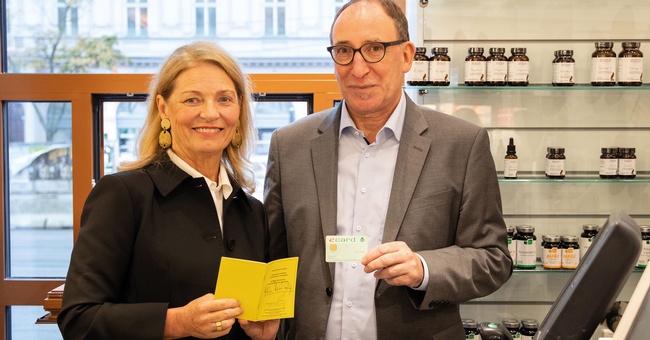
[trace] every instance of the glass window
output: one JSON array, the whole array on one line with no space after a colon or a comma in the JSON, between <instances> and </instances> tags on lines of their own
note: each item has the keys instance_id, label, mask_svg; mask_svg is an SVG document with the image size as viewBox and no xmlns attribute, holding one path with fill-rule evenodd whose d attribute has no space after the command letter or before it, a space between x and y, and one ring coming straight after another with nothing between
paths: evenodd
<instances>
[{"instance_id":1,"label":"glass window","mask_svg":"<svg viewBox=\"0 0 650 340\"><path fill-rule=\"evenodd\" d=\"M148 29L147 20L147 0L140 0L136 3L131 0L127 4L127 31L129 36L136 37L146 37L148 34L147 27Z\"/></svg>"},{"instance_id":2,"label":"glass window","mask_svg":"<svg viewBox=\"0 0 650 340\"><path fill-rule=\"evenodd\" d=\"M1 33L0 41L6 45L7 73L155 73L166 56L176 48L191 41L219 37L217 42L239 60L246 73L332 73L333 63L325 48L329 45L329 35L333 14L329 12L305 16L302 2L278 0L241 0L235 1L195 0L191 1L157 0L153 12L149 11L150 0L82 0L76 1L62 0L52 1L56 6L42 8L42 0L1 0L6 8L6 30ZM333 8L339 8L346 0L324 0ZM70 67L70 64L79 63L84 67Z\"/></svg>"},{"instance_id":3,"label":"glass window","mask_svg":"<svg viewBox=\"0 0 650 340\"><path fill-rule=\"evenodd\" d=\"M6 246L7 257L6 276L13 278L64 278L67 272L68 264L73 242L72 223L73 218L72 207L71 106L70 102L7 102L5 106L3 122L8 122L5 129L5 151L9 165L5 181L9 199L5 203L8 207L8 212L5 234L7 235Z\"/></svg>"},{"instance_id":4,"label":"glass window","mask_svg":"<svg viewBox=\"0 0 650 340\"><path fill-rule=\"evenodd\" d=\"M196 0L196 36L216 36L216 4L214 0L207 3L205 3L201 0Z\"/></svg>"},{"instance_id":5,"label":"glass window","mask_svg":"<svg viewBox=\"0 0 650 340\"><path fill-rule=\"evenodd\" d=\"M42 340L61 340L62 336L56 324L48 324L36 323L36 320L42 317L46 314L42 306L12 306L7 309L9 310L8 317L11 321L6 323L10 327L7 331L8 335L8 339L23 340L35 339Z\"/></svg>"},{"instance_id":6,"label":"glass window","mask_svg":"<svg viewBox=\"0 0 650 340\"><path fill-rule=\"evenodd\" d=\"M77 3L63 0L58 0L57 6L58 8L58 28L60 32L67 36L76 36L78 32L78 10Z\"/></svg>"},{"instance_id":7,"label":"glass window","mask_svg":"<svg viewBox=\"0 0 650 340\"><path fill-rule=\"evenodd\" d=\"M254 168L256 183L256 190L253 195L261 201L263 198L263 188L271 136L276 129L306 116L312 112L313 100L312 95L290 94L269 94L262 96L255 96L255 101L253 104L253 113L255 117L255 122L258 133L258 138L256 144L256 151L252 158L254 164Z\"/></svg>"},{"instance_id":8,"label":"glass window","mask_svg":"<svg viewBox=\"0 0 650 340\"><path fill-rule=\"evenodd\" d=\"M101 107L103 127L104 169L104 174L115 173L119 164L125 161L132 161L136 160L136 141L141 128L146 118L147 112L146 94L135 95L130 99L125 96L121 98L112 97L101 100ZM96 179L100 176L97 173Z\"/></svg>"},{"instance_id":9,"label":"glass window","mask_svg":"<svg viewBox=\"0 0 650 340\"><path fill-rule=\"evenodd\" d=\"M265 35L270 36L285 36L285 4L283 0L266 0L265 7Z\"/></svg>"}]
</instances>

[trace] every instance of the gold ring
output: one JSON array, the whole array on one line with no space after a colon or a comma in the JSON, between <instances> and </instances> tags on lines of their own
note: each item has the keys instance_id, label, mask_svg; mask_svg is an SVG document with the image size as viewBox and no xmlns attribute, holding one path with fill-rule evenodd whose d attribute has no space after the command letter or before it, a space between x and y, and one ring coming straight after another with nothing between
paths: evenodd
<instances>
[{"instance_id":1,"label":"gold ring","mask_svg":"<svg viewBox=\"0 0 650 340\"><path fill-rule=\"evenodd\" d=\"M218 321L219 322L215 322L215 324L217 331L221 331L223 330L222 327L222 323Z\"/></svg>"}]
</instances>

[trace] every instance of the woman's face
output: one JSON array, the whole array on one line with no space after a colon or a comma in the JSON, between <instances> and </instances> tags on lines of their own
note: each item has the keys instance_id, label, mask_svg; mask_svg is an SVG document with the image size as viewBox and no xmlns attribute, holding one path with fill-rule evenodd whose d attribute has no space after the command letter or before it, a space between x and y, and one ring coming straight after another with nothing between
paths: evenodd
<instances>
[{"instance_id":1,"label":"woman's face","mask_svg":"<svg viewBox=\"0 0 650 340\"><path fill-rule=\"evenodd\" d=\"M159 94L156 99L161 119L167 118L171 121L172 150L185 161L192 166L208 161L220 160L223 151L233 139L240 113L240 102L233 82L223 69L213 64L205 63L181 72L175 82L175 86L169 98L165 99Z\"/></svg>"}]
</instances>

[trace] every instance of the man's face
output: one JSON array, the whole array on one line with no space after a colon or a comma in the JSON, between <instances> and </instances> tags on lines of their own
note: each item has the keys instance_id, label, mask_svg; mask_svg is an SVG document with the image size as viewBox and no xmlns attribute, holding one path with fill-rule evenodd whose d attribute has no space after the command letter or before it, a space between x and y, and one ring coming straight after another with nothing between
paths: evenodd
<instances>
[{"instance_id":1,"label":"man's face","mask_svg":"<svg viewBox=\"0 0 650 340\"><path fill-rule=\"evenodd\" d=\"M398 103L401 96L405 73L410 69L414 52L414 46L410 41L401 44L387 47L384 58L378 63L367 63L359 53L355 53L353 61L349 64L344 66L336 64L334 72L344 99L351 115L371 116L376 115L390 114ZM336 45L343 44L356 49L369 42L390 42L400 39L393 20L384 11L380 4L372 2L359 2L349 7L339 16L332 29L332 43Z\"/></svg>"}]
</instances>

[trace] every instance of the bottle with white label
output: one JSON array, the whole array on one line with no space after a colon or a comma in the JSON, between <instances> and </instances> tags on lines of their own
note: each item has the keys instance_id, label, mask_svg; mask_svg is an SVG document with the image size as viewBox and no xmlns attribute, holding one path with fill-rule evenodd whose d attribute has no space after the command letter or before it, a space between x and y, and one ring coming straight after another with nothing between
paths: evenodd
<instances>
[{"instance_id":1,"label":"bottle with white label","mask_svg":"<svg viewBox=\"0 0 650 340\"><path fill-rule=\"evenodd\" d=\"M465 76L464 81L465 85L472 86L482 86L486 84L486 75L487 71L486 58L487 57L483 56L484 50L482 47L470 47L468 50L469 53L465 59L465 70L464 74Z\"/></svg>"},{"instance_id":2,"label":"bottle with white label","mask_svg":"<svg viewBox=\"0 0 650 340\"><path fill-rule=\"evenodd\" d=\"M565 149L561 147L549 147L546 161L546 166L545 173L547 178L552 179L562 179L566 176L565 169L565 162L566 158L564 154Z\"/></svg>"},{"instance_id":3,"label":"bottle with white label","mask_svg":"<svg viewBox=\"0 0 650 340\"><path fill-rule=\"evenodd\" d=\"M582 226L583 231L580 236L579 242L580 250L580 259L584 258L584 256L592 244L597 234L598 234L599 226L594 224L586 224Z\"/></svg>"},{"instance_id":4,"label":"bottle with white label","mask_svg":"<svg viewBox=\"0 0 650 340\"><path fill-rule=\"evenodd\" d=\"M643 225L639 226L641 233L641 238L642 246L641 251L636 267L639 268L646 268L650 261L650 225Z\"/></svg>"},{"instance_id":5,"label":"bottle with white label","mask_svg":"<svg viewBox=\"0 0 650 340\"><path fill-rule=\"evenodd\" d=\"M520 269L536 269L536 264L537 254L536 237L534 234L535 228L529 225L521 225L516 227L517 232L516 239L517 258L516 263L516 267Z\"/></svg>"},{"instance_id":6,"label":"bottle with white label","mask_svg":"<svg viewBox=\"0 0 650 340\"><path fill-rule=\"evenodd\" d=\"M526 48L511 48L511 55L508 59L508 86L527 86L529 82L530 62L528 56L526 56Z\"/></svg>"},{"instance_id":7,"label":"bottle with white label","mask_svg":"<svg viewBox=\"0 0 650 340\"><path fill-rule=\"evenodd\" d=\"M592 54L591 83L592 86L611 86L615 85L616 79L616 70L617 64L616 53L612 50L613 42L609 41L595 43L596 50Z\"/></svg>"},{"instance_id":8,"label":"bottle with white label","mask_svg":"<svg viewBox=\"0 0 650 340\"><path fill-rule=\"evenodd\" d=\"M601 148L601 154L599 162L599 177L603 179L612 179L617 177L618 165L619 165L618 154L618 148L612 147L607 148Z\"/></svg>"},{"instance_id":9,"label":"bottle with white label","mask_svg":"<svg viewBox=\"0 0 650 340\"><path fill-rule=\"evenodd\" d=\"M432 55L429 59L429 68L430 66L429 74L431 85L436 86L449 86L450 84L451 59L448 55L448 47L433 47L431 51Z\"/></svg>"},{"instance_id":10,"label":"bottle with white label","mask_svg":"<svg viewBox=\"0 0 650 340\"><path fill-rule=\"evenodd\" d=\"M487 79L486 84L492 86L504 86L507 84L508 68L508 58L504 56L505 48L489 48L489 55L486 60Z\"/></svg>"},{"instance_id":11,"label":"bottle with white label","mask_svg":"<svg viewBox=\"0 0 650 340\"><path fill-rule=\"evenodd\" d=\"M640 50L640 42L623 42L622 44L623 50L619 53L617 77L617 82L619 86L641 86L643 78L643 54Z\"/></svg>"},{"instance_id":12,"label":"bottle with white label","mask_svg":"<svg viewBox=\"0 0 650 340\"><path fill-rule=\"evenodd\" d=\"M573 86L575 83L575 61L573 58L573 50L557 50L557 57L553 61L553 75L552 86Z\"/></svg>"},{"instance_id":13,"label":"bottle with white label","mask_svg":"<svg viewBox=\"0 0 650 340\"><path fill-rule=\"evenodd\" d=\"M426 55L426 47L416 47L416 52L410 69L407 75L407 85L416 86L425 86L430 85L429 76L429 59Z\"/></svg>"}]
</instances>

